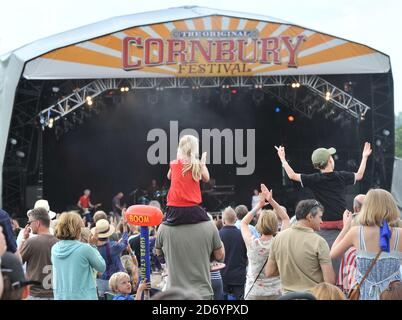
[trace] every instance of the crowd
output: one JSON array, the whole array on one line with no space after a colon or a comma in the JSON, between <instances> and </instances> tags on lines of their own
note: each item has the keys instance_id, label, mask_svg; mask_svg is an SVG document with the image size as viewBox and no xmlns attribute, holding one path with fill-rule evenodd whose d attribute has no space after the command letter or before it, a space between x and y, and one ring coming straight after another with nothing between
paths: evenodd
<instances>
[{"instance_id":1,"label":"crowd","mask_svg":"<svg viewBox=\"0 0 402 320\"><path fill-rule=\"evenodd\" d=\"M171 183L167 199L167 207L162 224L150 229L152 272L151 282L140 281L140 238L138 228L127 224L123 207L120 220L101 211L89 216L86 210L83 215L73 211L57 214L50 210L49 203L45 199L38 200L33 209L27 212L27 225L22 229L4 210L0 210L0 299L59 300L95 300L102 299L125 300L159 299L252 300L303 299L330 300L385 300L402 299L401 267L402 249L402 224L397 206L391 194L386 190L372 189L355 197L352 213L346 209L345 187L363 179L366 164L372 148L366 143L363 150L361 164L357 172L335 171L334 149L319 148L312 153L312 164L319 172L312 174L297 174L286 160L285 147L275 147L284 169L290 178L313 192L315 198L300 201L296 206L293 222L289 217L286 209L273 198L273 192L263 184L254 193L251 210L241 204L234 208L228 207L223 210L221 219L212 217L201 205L200 181L208 182L209 178L205 153L199 160L197 138L187 135L180 139L176 159L170 163L167 176ZM81 206L85 207L85 201L81 201Z\"/></svg>"}]
</instances>

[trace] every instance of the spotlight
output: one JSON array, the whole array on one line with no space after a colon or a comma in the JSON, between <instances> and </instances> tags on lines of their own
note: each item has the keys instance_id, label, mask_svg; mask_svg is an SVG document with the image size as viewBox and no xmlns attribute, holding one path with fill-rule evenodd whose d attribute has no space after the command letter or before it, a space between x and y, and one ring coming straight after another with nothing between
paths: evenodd
<instances>
[{"instance_id":1,"label":"spotlight","mask_svg":"<svg viewBox=\"0 0 402 320\"><path fill-rule=\"evenodd\" d=\"M233 93L231 94L236 94L237 92L236 88L235 90L234 88L231 92Z\"/></svg>"},{"instance_id":2,"label":"spotlight","mask_svg":"<svg viewBox=\"0 0 402 320\"><path fill-rule=\"evenodd\" d=\"M295 117L293 115L289 115L288 118L288 122L294 122L295 121Z\"/></svg>"},{"instance_id":3,"label":"spotlight","mask_svg":"<svg viewBox=\"0 0 402 320\"><path fill-rule=\"evenodd\" d=\"M295 82L291 84L291 87L294 88L299 88L301 86L299 82Z\"/></svg>"},{"instance_id":4,"label":"spotlight","mask_svg":"<svg viewBox=\"0 0 402 320\"><path fill-rule=\"evenodd\" d=\"M124 88L126 93L127 92L129 91L129 87L126 87Z\"/></svg>"},{"instance_id":5,"label":"spotlight","mask_svg":"<svg viewBox=\"0 0 402 320\"><path fill-rule=\"evenodd\" d=\"M53 88L52 86L52 90L55 94L56 93L60 91L60 88L56 86L54 86Z\"/></svg>"},{"instance_id":6,"label":"spotlight","mask_svg":"<svg viewBox=\"0 0 402 320\"><path fill-rule=\"evenodd\" d=\"M17 152L16 150L16 156L20 158L24 158L25 157L25 153L22 151L18 150Z\"/></svg>"},{"instance_id":7,"label":"spotlight","mask_svg":"<svg viewBox=\"0 0 402 320\"><path fill-rule=\"evenodd\" d=\"M275 113L280 113L281 109L280 107L276 107L275 109Z\"/></svg>"},{"instance_id":8,"label":"spotlight","mask_svg":"<svg viewBox=\"0 0 402 320\"><path fill-rule=\"evenodd\" d=\"M376 142L376 146L378 146L378 147L382 145L382 141L379 139L377 139Z\"/></svg>"},{"instance_id":9,"label":"spotlight","mask_svg":"<svg viewBox=\"0 0 402 320\"><path fill-rule=\"evenodd\" d=\"M382 132L384 136L389 136L390 135L390 131L388 129L384 129Z\"/></svg>"},{"instance_id":10,"label":"spotlight","mask_svg":"<svg viewBox=\"0 0 402 320\"><path fill-rule=\"evenodd\" d=\"M122 86L120 89L121 92L124 92L125 90L124 86L123 88Z\"/></svg>"},{"instance_id":11,"label":"spotlight","mask_svg":"<svg viewBox=\"0 0 402 320\"><path fill-rule=\"evenodd\" d=\"M92 106L93 105L93 101L91 100L87 100L87 104L88 106Z\"/></svg>"},{"instance_id":12,"label":"spotlight","mask_svg":"<svg viewBox=\"0 0 402 320\"><path fill-rule=\"evenodd\" d=\"M327 100L328 102L331 98L331 94L328 90L325 95L326 102Z\"/></svg>"},{"instance_id":13,"label":"spotlight","mask_svg":"<svg viewBox=\"0 0 402 320\"><path fill-rule=\"evenodd\" d=\"M91 96L87 96L86 99L86 101L91 101L92 99L92 97Z\"/></svg>"},{"instance_id":14,"label":"spotlight","mask_svg":"<svg viewBox=\"0 0 402 320\"><path fill-rule=\"evenodd\" d=\"M50 118L48 124L48 126L50 129L53 128L54 123L54 119L52 118Z\"/></svg>"},{"instance_id":15,"label":"spotlight","mask_svg":"<svg viewBox=\"0 0 402 320\"><path fill-rule=\"evenodd\" d=\"M9 140L10 144L15 145L17 144L17 140L14 138L10 138Z\"/></svg>"}]
</instances>

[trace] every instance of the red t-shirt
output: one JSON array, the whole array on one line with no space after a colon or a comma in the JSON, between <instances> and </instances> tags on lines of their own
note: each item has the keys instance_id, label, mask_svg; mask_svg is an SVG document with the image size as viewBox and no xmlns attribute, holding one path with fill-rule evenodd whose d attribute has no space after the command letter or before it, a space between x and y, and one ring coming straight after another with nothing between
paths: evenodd
<instances>
[{"instance_id":1,"label":"red t-shirt","mask_svg":"<svg viewBox=\"0 0 402 320\"><path fill-rule=\"evenodd\" d=\"M182 160L174 160L170 162L171 176L171 185L167 197L167 206L185 207L190 206L194 206L199 205L202 201L201 194L200 185L199 181L195 181L192 176L192 172L190 170L186 172L184 176L182 174L183 164Z\"/></svg>"},{"instance_id":2,"label":"red t-shirt","mask_svg":"<svg viewBox=\"0 0 402 320\"><path fill-rule=\"evenodd\" d=\"M79 202L82 208L89 208L89 206L90 200L88 196L83 195L83 196L80 197Z\"/></svg>"}]
</instances>

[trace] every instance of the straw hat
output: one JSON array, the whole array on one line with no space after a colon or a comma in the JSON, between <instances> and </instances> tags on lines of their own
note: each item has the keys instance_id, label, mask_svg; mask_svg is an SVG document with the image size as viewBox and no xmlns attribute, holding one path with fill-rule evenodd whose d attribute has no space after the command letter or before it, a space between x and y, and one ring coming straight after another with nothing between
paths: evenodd
<instances>
[{"instance_id":1,"label":"straw hat","mask_svg":"<svg viewBox=\"0 0 402 320\"><path fill-rule=\"evenodd\" d=\"M113 225L109 225L111 224L106 220L105 219L101 219L96 222L96 226L95 227L91 229L91 233L94 235L96 230L98 238L107 238L111 236L115 231L115 229Z\"/></svg>"},{"instance_id":2,"label":"straw hat","mask_svg":"<svg viewBox=\"0 0 402 320\"><path fill-rule=\"evenodd\" d=\"M35 202L34 209L40 208L44 208L48 213L51 221L53 219L56 217L56 213L50 210L50 207L48 201L44 199L40 199ZM27 215L29 215L32 210L28 210Z\"/></svg>"}]
</instances>

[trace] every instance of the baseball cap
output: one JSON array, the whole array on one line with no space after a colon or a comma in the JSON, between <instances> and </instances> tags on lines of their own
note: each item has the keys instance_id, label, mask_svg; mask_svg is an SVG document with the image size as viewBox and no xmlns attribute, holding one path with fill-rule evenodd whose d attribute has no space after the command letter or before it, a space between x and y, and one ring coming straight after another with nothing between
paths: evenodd
<instances>
[{"instance_id":1,"label":"baseball cap","mask_svg":"<svg viewBox=\"0 0 402 320\"><path fill-rule=\"evenodd\" d=\"M41 282L36 281L32 281L26 280L23 269L22 265L19 259L16 255L6 251L2 257L1 262L1 273L9 278L10 282L10 287L4 287L3 296L7 291L16 290L20 288L25 288L28 290L23 290L21 298L23 299L26 298L29 293L27 286L35 284L36 285L41 285Z\"/></svg>"},{"instance_id":2,"label":"baseball cap","mask_svg":"<svg viewBox=\"0 0 402 320\"><path fill-rule=\"evenodd\" d=\"M311 158L313 165L317 165L322 166L326 164L331 155L335 154L336 153L336 149L332 147L328 149L324 148L319 148L313 151Z\"/></svg>"}]
</instances>

